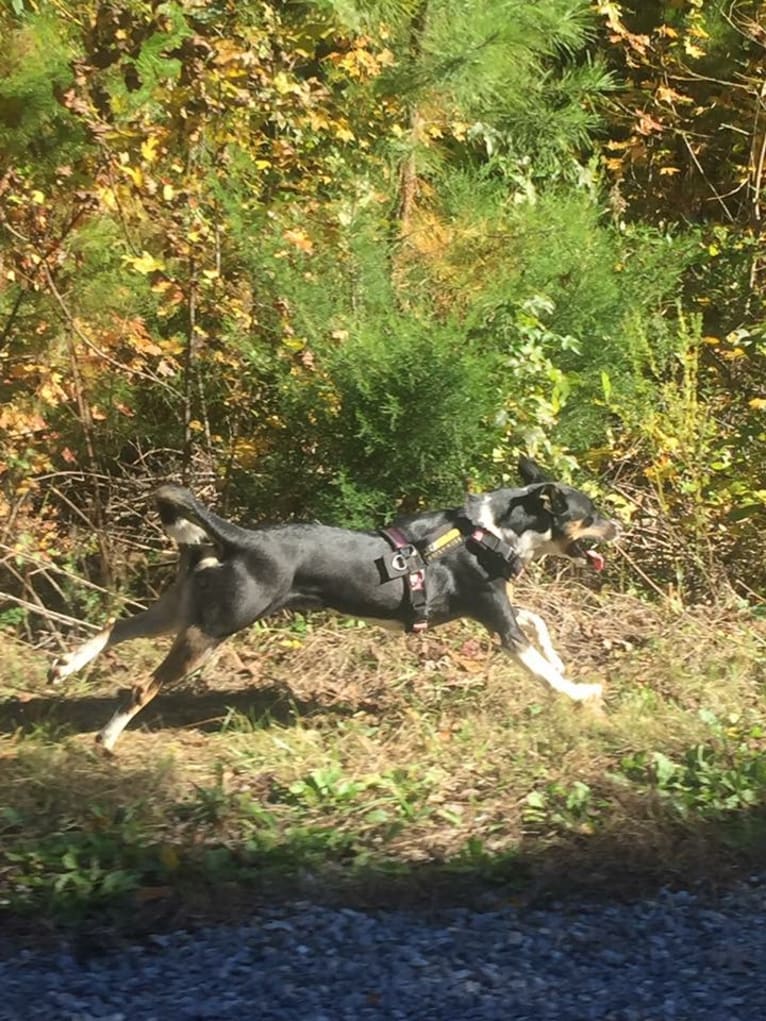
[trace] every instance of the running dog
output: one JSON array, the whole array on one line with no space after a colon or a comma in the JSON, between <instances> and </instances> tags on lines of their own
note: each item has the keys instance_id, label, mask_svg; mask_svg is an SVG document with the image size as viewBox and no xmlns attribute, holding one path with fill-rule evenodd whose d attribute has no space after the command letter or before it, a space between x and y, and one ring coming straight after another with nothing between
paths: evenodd
<instances>
[{"instance_id":1,"label":"running dog","mask_svg":"<svg viewBox=\"0 0 766 1021\"><path fill-rule=\"evenodd\" d=\"M185 488L164 484L154 496L164 529L180 546L179 570L170 589L145 611L115 622L52 665L49 682L61 683L104 650L128 639L174 634L171 651L146 681L136 684L127 703L119 708L95 739L109 753L128 723L162 688L195 671L225 638L280 610L323 608L405 630L416 630L464 617L475 619L500 638L501 644L529 673L574 700L598 699L602 686L567 680L562 662L553 649L546 626L537 615L511 607L507 584L530 562L548 554L586 562L600 571L605 559L591 545L617 539L619 524L601 515L587 495L572 487L549 479L532 460L522 459L519 467L524 486L467 496L462 507L420 513L398 519L389 530L357 531L317 524L287 524L246 529L214 515ZM534 627L543 653L530 643L519 625Z\"/></svg>"}]
</instances>

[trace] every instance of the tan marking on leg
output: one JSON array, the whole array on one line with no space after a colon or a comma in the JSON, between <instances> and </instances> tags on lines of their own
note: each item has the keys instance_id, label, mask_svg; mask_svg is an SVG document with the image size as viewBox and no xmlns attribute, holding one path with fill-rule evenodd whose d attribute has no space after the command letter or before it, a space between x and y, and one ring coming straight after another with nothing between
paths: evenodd
<instances>
[{"instance_id":1,"label":"tan marking on leg","mask_svg":"<svg viewBox=\"0 0 766 1021\"><path fill-rule=\"evenodd\" d=\"M120 735L131 720L153 699L164 684L170 684L181 679L202 665L214 648L220 644L220 640L207 635L195 626L179 634L165 659L156 669L147 683L135 686L132 691L130 701L116 712L96 737L96 741L106 752L111 752Z\"/></svg>"}]
</instances>

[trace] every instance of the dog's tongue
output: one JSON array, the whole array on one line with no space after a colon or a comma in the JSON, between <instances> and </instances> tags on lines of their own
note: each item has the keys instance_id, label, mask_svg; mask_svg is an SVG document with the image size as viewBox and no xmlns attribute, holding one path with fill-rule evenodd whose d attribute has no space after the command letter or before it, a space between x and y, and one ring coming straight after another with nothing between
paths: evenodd
<instances>
[{"instance_id":1,"label":"dog's tongue","mask_svg":"<svg viewBox=\"0 0 766 1021\"><path fill-rule=\"evenodd\" d=\"M600 553L593 549L586 549L585 553L595 571L600 572L605 568L605 558Z\"/></svg>"}]
</instances>

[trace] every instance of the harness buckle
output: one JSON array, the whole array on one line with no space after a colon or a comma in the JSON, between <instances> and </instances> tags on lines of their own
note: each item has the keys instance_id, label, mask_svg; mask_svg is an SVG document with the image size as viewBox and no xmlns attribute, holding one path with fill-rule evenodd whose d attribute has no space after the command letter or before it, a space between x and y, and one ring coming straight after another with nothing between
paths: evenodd
<instances>
[{"instance_id":1,"label":"harness buckle","mask_svg":"<svg viewBox=\"0 0 766 1021\"><path fill-rule=\"evenodd\" d=\"M425 563L417 546L409 541L402 531L395 527L380 530L381 534L386 538L393 548L391 552L384 555L380 561L384 582L397 578L403 578L410 605L411 617L408 629L414 632L421 632L428 627L428 606L426 588L426 576Z\"/></svg>"},{"instance_id":2,"label":"harness buckle","mask_svg":"<svg viewBox=\"0 0 766 1021\"><path fill-rule=\"evenodd\" d=\"M401 547L391 554L390 561L391 568L399 574L404 574L408 572L409 568L409 563L417 553L415 546L410 545Z\"/></svg>"}]
</instances>

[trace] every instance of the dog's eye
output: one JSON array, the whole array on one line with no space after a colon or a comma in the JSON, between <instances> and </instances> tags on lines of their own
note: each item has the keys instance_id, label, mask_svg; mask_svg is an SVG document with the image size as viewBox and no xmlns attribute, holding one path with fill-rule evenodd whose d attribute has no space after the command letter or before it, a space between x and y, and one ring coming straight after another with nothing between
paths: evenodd
<instances>
[{"instance_id":1,"label":"dog's eye","mask_svg":"<svg viewBox=\"0 0 766 1021\"><path fill-rule=\"evenodd\" d=\"M592 525L594 520L592 516L589 515L584 518L581 523L584 528L588 528Z\"/></svg>"}]
</instances>

